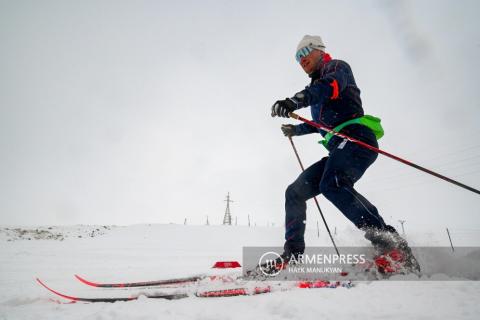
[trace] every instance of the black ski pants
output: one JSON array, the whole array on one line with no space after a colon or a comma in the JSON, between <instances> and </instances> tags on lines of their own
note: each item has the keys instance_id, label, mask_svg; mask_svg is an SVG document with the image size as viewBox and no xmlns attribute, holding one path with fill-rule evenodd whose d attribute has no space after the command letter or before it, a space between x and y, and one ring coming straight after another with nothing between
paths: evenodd
<instances>
[{"instance_id":1,"label":"black ski pants","mask_svg":"<svg viewBox=\"0 0 480 320\"><path fill-rule=\"evenodd\" d=\"M303 252L305 247L304 237L306 220L306 201L317 195L321 194L332 203L352 222L359 228L368 228L372 227L382 229L386 226L376 207L354 189L355 182L359 180L368 168L378 157L377 153L354 143L335 137L338 141L334 149L330 151L329 156L325 157L308 168L287 188L285 195L285 208L286 212L285 229L285 250L289 252ZM374 140L368 143L378 148L378 143Z\"/></svg>"}]
</instances>

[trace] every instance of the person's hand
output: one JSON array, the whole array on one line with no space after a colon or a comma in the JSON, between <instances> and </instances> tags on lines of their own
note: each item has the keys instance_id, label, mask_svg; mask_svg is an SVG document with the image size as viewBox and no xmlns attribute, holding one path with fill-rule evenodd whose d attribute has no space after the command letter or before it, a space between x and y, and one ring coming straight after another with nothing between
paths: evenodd
<instances>
[{"instance_id":1,"label":"person's hand","mask_svg":"<svg viewBox=\"0 0 480 320\"><path fill-rule=\"evenodd\" d=\"M291 124L284 124L280 126L283 133L286 137L291 137L295 135L295 126Z\"/></svg>"},{"instance_id":2,"label":"person's hand","mask_svg":"<svg viewBox=\"0 0 480 320\"><path fill-rule=\"evenodd\" d=\"M288 98L284 100L280 100L276 101L272 107L271 112L271 116L273 117L278 116L282 117L289 118L289 113L292 112L297 109L297 105L292 99Z\"/></svg>"}]
</instances>

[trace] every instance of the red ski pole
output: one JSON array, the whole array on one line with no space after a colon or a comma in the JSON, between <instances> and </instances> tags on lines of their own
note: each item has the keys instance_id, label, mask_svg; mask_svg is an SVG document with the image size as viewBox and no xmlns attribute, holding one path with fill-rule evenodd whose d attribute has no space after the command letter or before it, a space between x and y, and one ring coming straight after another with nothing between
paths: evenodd
<instances>
[{"instance_id":1,"label":"red ski pole","mask_svg":"<svg viewBox=\"0 0 480 320\"><path fill-rule=\"evenodd\" d=\"M398 161L419 170L451 183L475 193L480 195L480 190L474 188L466 185L447 177L428 169L406 160L387 152L375 147L371 146L366 143L341 133L335 131L322 125L302 117L292 112L288 114L290 117L301 121L319 129L329 132L335 135L357 144L361 146Z\"/></svg>"}]
</instances>

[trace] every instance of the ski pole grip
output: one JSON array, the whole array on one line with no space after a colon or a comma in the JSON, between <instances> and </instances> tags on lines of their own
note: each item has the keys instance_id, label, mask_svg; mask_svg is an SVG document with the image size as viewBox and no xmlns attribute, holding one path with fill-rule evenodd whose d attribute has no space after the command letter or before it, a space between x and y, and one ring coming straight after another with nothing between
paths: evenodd
<instances>
[{"instance_id":1,"label":"ski pole grip","mask_svg":"<svg viewBox=\"0 0 480 320\"><path fill-rule=\"evenodd\" d=\"M293 112L291 112L288 114L290 118L297 119L298 121L299 117L299 116Z\"/></svg>"}]
</instances>

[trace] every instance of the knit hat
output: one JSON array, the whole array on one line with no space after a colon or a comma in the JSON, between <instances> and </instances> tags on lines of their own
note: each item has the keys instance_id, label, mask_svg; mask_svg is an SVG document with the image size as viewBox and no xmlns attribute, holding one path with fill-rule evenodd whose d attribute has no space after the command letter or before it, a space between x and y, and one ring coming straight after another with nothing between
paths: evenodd
<instances>
[{"instance_id":1,"label":"knit hat","mask_svg":"<svg viewBox=\"0 0 480 320\"><path fill-rule=\"evenodd\" d=\"M305 35L299 43L297 47L297 51L305 47L307 47L318 50L325 51L325 46L320 36L317 36Z\"/></svg>"}]
</instances>

